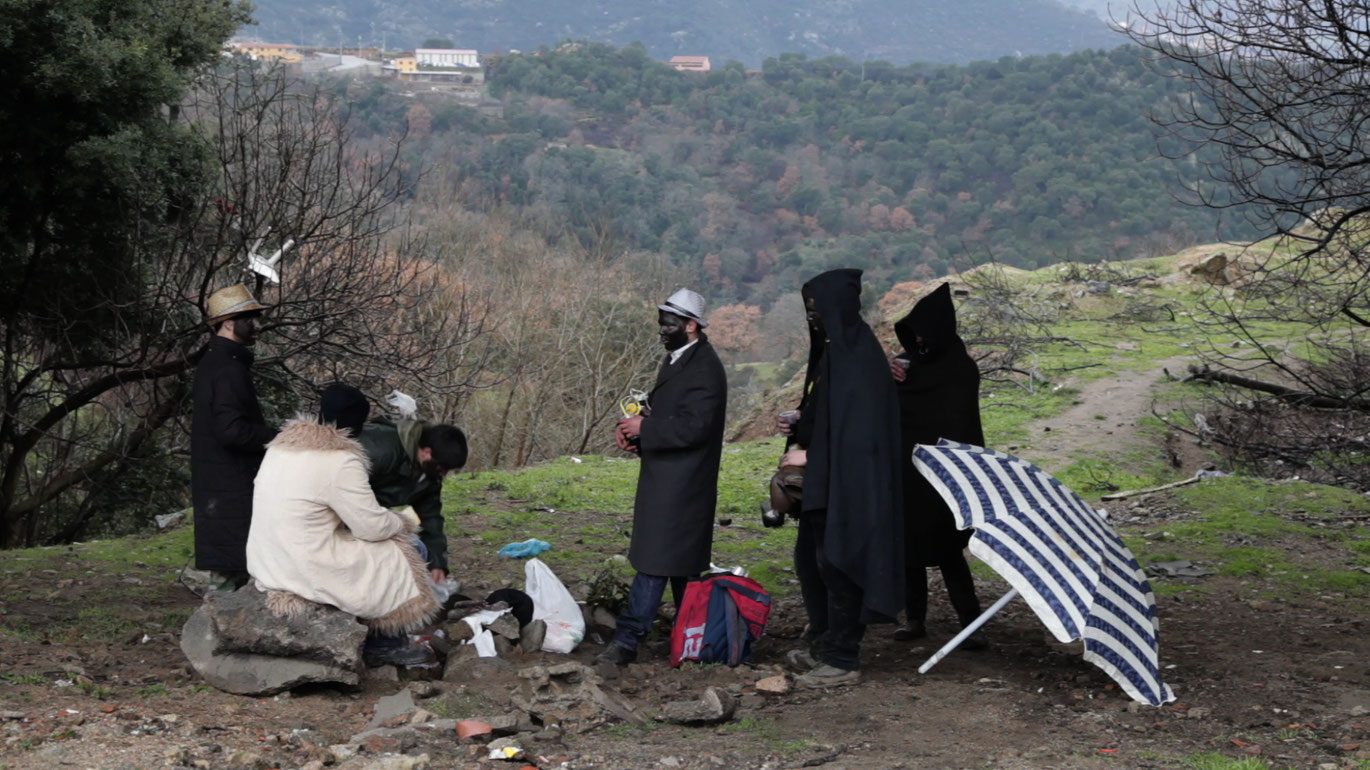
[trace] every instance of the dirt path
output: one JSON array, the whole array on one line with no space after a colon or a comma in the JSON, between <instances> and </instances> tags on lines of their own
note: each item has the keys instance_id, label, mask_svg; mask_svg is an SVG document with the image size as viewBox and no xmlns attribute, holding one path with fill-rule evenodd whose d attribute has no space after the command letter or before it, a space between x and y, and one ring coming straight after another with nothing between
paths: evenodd
<instances>
[{"instance_id":1,"label":"dirt path","mask_svg":"<svg viewBox=\"0 0 1370 770\"><path fill-rule=\"evenodd\" d=\"M1078 460L1090 457L1118 456L1155 445L1154 440L1138 429L1139 421L1150 412L1156 386L1164 380L1166 371L1175 372L1182 369L1191 356L1177 356L1160 361L1152 368L1142 371L1128 371L1082 383L1076 403L1060 415L1035 421L1028 424L1029 440L1016 453L1049 471L1057 471Z\"/></svg>"}]
</instances>

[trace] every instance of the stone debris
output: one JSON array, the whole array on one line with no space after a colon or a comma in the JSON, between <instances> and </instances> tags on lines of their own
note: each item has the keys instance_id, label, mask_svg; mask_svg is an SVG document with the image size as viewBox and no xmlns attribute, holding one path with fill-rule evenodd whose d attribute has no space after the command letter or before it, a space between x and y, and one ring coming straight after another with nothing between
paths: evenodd
<instances>
[{"instance_id":1,"label":"stone debris","mask_svg":"<svg viewBox=\"0 0 1370 770\"><path fill-rule=\"evenodd\" d=\"M438 683L431 681L424 680L420 681L411 682L408 689L416 699L426 699L434 697L443 693L443 688Z\"/></svg>"},{"instance_id":2,"label":"stone debris","mask_svg":"<svg viewBox=\"0 0 1370 770\"><path fill-rule=\"evenodd\" d=\"M373 759L358 768L358 770L427 770L431 764L430 756L426 753L415 756L384 756Z\"/></svg>"},{"instance_id":3,"label":"stone debris","mask_svg":"<svg viewBox=\"0 0 1370 770\"><path fill-rule=\"evenodd\" d=\"M154 515L154 521L159 532L166 531L178 527L186 522L191 509L186 509L179 511L166 514Z\"/></svg>"},{"instance_id":4,"label":"stone debris","mask_svg":"<svg viewBox=\"0 0 1370 770\"><path fill-rule=\"evenodd\" d=\"M642 725L647 722L632 703L614 689L600 687L602 680L592 669L578 663L564 663L552 666L533 666L519 671L520 686L511 699L515 705L543 724L557 724L567 729L584 731L613 718Z\"/></svg>"},{"instance_id":5,"label":"stone debris","mask_svg":"<svg viewBox=\"0 0 1370 770\"><path fill-rule=\"evenodd\" d=\"M443 681L461 683L498 679L503 676L512 675L514 664L504 658L497 657L483 658L476 656L474 649L471 645L464 645L453 650L453 654L448 660L443 675Z\"/></svg>"},{"instance_id":6,"label":"stone debris","mask_svg":"<svg viewBox=\"0 0 1370 770\"><path fill-rule=\"evenodd\" d=\"M364 669L362 676L363 681L367 682L386 683L398 683L400 680L398 668L393 665L385 665Z\"/></svg>"},{"instance_id":7,"label":"stone debris","mask_svg":"<svg viewBox=\"0 0 1370 770\"><path fill-rule=\"evenodd\" d=\"M700 699L692 701L676 701L667 704L659 719L668 723L690 726L715 725L730 721L735 714L737 706L736 699L724 690L716 687L708 687Z\"/></svg>"},{"instance_id":8,"label":"stone debris","mask_svg":"<svg viewBox=\"0 0 1370 770\"><path fill-rule=\"evenodd\" d=\"M344 762L357 755L360 749L359 744L336 744L328 747L327 751L334 761L339 763Z\"/></svg>"},{"instance_id":9,"label":"stone debris","mask_svg":"<svg viewBox=\"0 0 1370 770\"><path fill-rule=\"evenodd\" d=\"M395 694L383 697L378 700L375 706L372 718L366 727L369 729L384 726L395 726L407 720L417 709L412 692L406 688Z\"/></svg>"},{"instance_id":10,"label":"stone debris","mask_svg":"<svg viewBox=\"0 0 1370 770\"><path fill-rule=\"evenodd\" d=\"M521 649L525 651L540 651L546 634L546 621L537 618L529 623L520 630L519 640Z\"/></svg>"},{"instance_id":11,"label":"stone debris","mask_svg":"<svg viewBox=\"0 0 1370 770\"><path fill-rule=\"evenodd\" d=\"M783 674L762 678L756 682L755 686L756 692L768 695L782 695L787 694L791 688L790 680Z\"/></svg>"}]
</instances>

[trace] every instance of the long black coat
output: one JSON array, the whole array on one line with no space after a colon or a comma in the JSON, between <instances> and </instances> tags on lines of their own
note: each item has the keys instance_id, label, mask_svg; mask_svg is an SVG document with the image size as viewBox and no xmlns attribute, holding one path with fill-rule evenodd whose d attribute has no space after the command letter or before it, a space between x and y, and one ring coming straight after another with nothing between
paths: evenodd
<instances>
[{"instance_id":1,"label":"long black coat","mask_svg":"<svg viewBox=\"0 0 1370 770\"><path fill-rule=\"evenodd\" d=\"M697 343L686 350L675 364L664 362L650 397L651 412L641 423L639 451L641 459L629 561L638 572L660 576L691 576L706 570L710 562L718 476L725 425L727 384L723 364L703 333Z\"/></svg>"},{"instance_id":2,"label":"long black coat","mask_svg":"<svg viewBox=\"0 0 1370 770\"><path fill-rule=\"evenodd\" d=\"M984 442L978 402L980 377L978 367L957 334L955 313L948 284L944 284L918 302L908 315L895 324L895 331L906 351L901 357L910 360L905 380L898 384L906 520L907 556L912 568L941 565L946 559L958 557L969 541L971 530L957 530L954 515L940 495L912 464L912 452L916 444L934 444L941 438L982 446Z\"/></svg>"},{"instance_id":3,"label":"long black coat","mask_svg":"<svg viewBox=\"0 0 1370 770\"><path fill-rule=\"evenodd\" d=\"M278 432L266 425L249 371L254 357L249 348L218 335L212 337L197 367L194 380L191 437L191 464L196 568L204 570L246 571L246 543L251 522L254 479L268 444Z\"/></svg>"},{"instance_id":4,"label":"long black coat","mask_svg":"<svg viewBox=\"0 0 1370 770\"><path fill-rule=\"evenodd\" d=\"M864 617L870 620L893 618L904 606L904 568L900 444L897 426L898 401L883 348L860 315L860 270L840 269L826 272L805 283L804 294L812 296L823 323L824 337L811 334L810 368L805 380L814 384L805 401L806 414L812 421L803 499L804 511L826 510L825 549L828 560L863 590Z\"/></svg>"}]
</instances>

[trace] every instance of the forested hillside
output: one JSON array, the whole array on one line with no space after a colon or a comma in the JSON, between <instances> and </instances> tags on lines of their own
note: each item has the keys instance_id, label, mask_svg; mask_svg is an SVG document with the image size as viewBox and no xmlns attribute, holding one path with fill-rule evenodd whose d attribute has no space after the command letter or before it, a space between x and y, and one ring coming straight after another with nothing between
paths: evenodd
<instances>
[{"instance_id":1,"label":"forested hillside","mask_svg":"<svg viewBox=\"0 0 1370 770\"><path fill-rule=\"evenodd\" d=\"M619 46L641 41L655 58L666 58L673 54L709 55L718 65L731 58L755 66L765 57L789 52L896 61L965 62L1011 54L1040 54L1114 45L1121 40L1101 19L1053 0L706 0L692 4L659 0L597 0L581 3L534 0L264 0L256 4L257 34L267 38L328 45L360 41L370 45L413 46L434 35L480 51L527 50L569 39L587 39Z\"/></svg>"},{"instance_id":2,"label":"forested hillside","mask_svg":"<svg viewBox=\"0 0 1370 770\"><path fill-rule=\"evenodd\" d=\"M1196 160L1170 161L1158 153L1157 130L1147 117L1154 104L1180 97L1175 81L1154 73L1136 48L953 66L875 64L789 55L767 60L759 75L732 66L706 75L679 73L651 60L642 48L580 44L500 59L489 70L490 109L476 110L424 92L405 95L385 82L348 86L363 129L393 134L409 122L407 156L413 167L427 166L422 201L486 210L512 209L547 233L570 235L588 249L659 251L700 277L719 299L765 305L815 272L838 263L866 268L878 288L992 258L1028 268L1066 259L1097 260L1166 250L1219 236L1216 213L1181 201L1177 180L1200 176ZM1242 224L1230 211L1224 222Z\"/></svg>"}]
</instances>

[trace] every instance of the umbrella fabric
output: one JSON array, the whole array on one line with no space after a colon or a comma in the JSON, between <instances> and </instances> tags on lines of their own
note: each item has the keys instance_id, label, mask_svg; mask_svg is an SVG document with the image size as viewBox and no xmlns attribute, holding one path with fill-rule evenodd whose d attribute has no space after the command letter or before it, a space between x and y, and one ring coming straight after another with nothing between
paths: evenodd
<instances>
[{"instance_id":1,"label":"umbrella fabric","mask_svg":"<svg viewBox=\"0 0 1370 770\"><path fill-rule=\"evenodd\" d=\"M1063 643L1083 638L1085 659L1103 669L1136 700L1157 706L1175 699L1170 689L1161 681L1158 660L1158 624L1154 594L1138 562L1101 514L1058 480L1037 467L1011 455L971 445L941 440L936 446L918 445L913 452L915 464L952 509L959 528L976 530L968 548L1016 588L1055 637Z\"/></svg>"}]
</instances>

